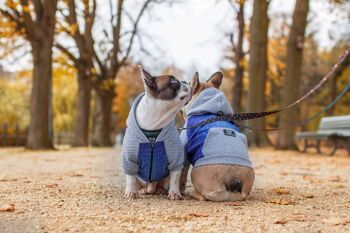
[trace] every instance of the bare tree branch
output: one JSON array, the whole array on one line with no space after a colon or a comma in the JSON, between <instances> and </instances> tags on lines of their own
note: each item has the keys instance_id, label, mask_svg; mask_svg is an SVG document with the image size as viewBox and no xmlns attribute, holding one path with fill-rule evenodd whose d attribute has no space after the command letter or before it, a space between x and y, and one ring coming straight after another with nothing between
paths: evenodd
<instances>
[{"instance_id":1,"label":"bare tree branch","mask_svg":"<svg viewBox=\"0 0 350 233\"><path fill-rule=\"evenodd\" d=\"M60 43L56 43L55 46L58 49L62 52L69 57L69 59L73 61L76 66L79 62L79 59L72 54L68 49L61 44Z\"/></svg>"},{"instance_id":2,"label":"bare tree branch","mask_svg":"<svg viewBox=\"0 0 350 233\"><path fill-rule=\"evenodd\" d=\"M138 26L139 23L141 18L148 6L152 1L153 0L147 0L143 5L133 25L133 30L132 35L129 41L129 46L128 44L127 50L124 57L123 58L119 64L120 66L124 65L125 62L128 58L133 44L136 32L137 32Z\"/></svg>"},{"instance_id":3,"label":"bare tree branch","mask_svg":"<svg viewBox=\"0 0 350 233\"><path fill-rule=\"evenodd\" d=\"M34 9L36 16L36 22L38 22L42 19L43 15L43 7L41 1L42 0L32 0L32 1L34 5Z\"/></svg>"},{"instance_id":4,"label":"bare tree branch","mask_svg":"<svg viewBox=\"0 0 350 233\"><path fill-rule=\"evenodd\" d=\"M28 0L21 0L22 8L23 8L22 11L24 21L23 23L28 35L28 39L31 40L32 40L35 38L37 38L39 31L36 27L34 22L30 14L29 9L29 5Z\"/></svg>"}]
</instances>

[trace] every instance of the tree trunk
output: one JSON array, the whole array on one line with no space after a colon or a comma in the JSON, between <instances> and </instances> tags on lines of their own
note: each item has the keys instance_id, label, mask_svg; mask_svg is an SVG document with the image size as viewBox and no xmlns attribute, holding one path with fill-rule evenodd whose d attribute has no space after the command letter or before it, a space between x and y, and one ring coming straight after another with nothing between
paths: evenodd
<instances>
[{"instance_id":1,"label":"tree trunk","mask_svg":"<svg viewBox=\"0 0 350 233\"><path fill-rule=\"evenodd\" d=\"M245 24L244 19L244 9L245 1L241 1L243 2L239 4L239 10L237 16L238 25L239 31L237 44L235 48L235 74L234 78L233 95L233 108L235 112L242 112L243 83L244 71L244 67L242 63L244 58L245 54L243 50L244 32L244 28Z\"/></svg>"},{"instance_id":2,"label":"tree trunk","mask_svg":"<svg viewBox=\"0 0 350 233\"><path fill-rule=\"evenodd\" d=\"M265 96L268 62L267 57L268 35L268 26L269 22L267 13L268 7L268 2L265 0L254 0L253 15L251 20L250 37L250 50L249 73L248 110L246 111L251 112L261 111L265 110L266 104ZM268 140L265 132L256 131L248 135L249 146L263 146L268 144ZM248 122L248 126L256 129L265 127L265 121L262 117L261 119L253 120Z\"/></svg>"},{"instance_id":3,"label":"tree trunk","mask_svg":"<svg viewBox=\"0 0 350 233\"><path fill-rule=\"evenodd\" d=\"M33 149L49 149L53 148L53 143L50 139L49 125L51 120L49 116L49 108L51 104L49 97L52 91L52 45L47 37L40 41L32 42L33 68L33 75L30 110L30 122L27 140L27 147Z\"/></svg>"},{"instance_id":4,"label":"tree trunk","mask_svg":"<svg viewBox=\"0 0 350 233\"><path fill-rule=\"evenodd\" d=\"M293 21L287 45L286 71L286 75L282 91L282 106L286 106L295 100L300 94L300 88L302 69L303 52L305 31L307 23L307 17L309 9L309 0L297 0L293 16ZM296 150L297 148L295 140L295 129L287 129L279 132L277 147L279 149L292 149ZM292 109L281 113L279 123L279 127L286 128L290 126L293 122L297 122L299 119L299 107L295 107Z\"/></svg>"},{"instance_id":5,"label":"tree trunk","mask_svg":"<svg viewBox=\"0 0 350 233\"><path fill-rule=\"evenodd\" d=\"M75 137L74 146L82 146L80 147L88 146L89 142L89 125L90 113L91 91L91 86L89 78L86 73L85 67L81 68L78 68L78 90L77 109L76 116L75 133Z\"/></svg>"},{"instance_id":6,"label":"tree trunk","mask_svg":"<svg viewBox=\"0 0 350 233\"><path fill-rule=\"evenodd\" d=\"M95 146L112 146L111 133L112 124L111 121L112 112L113 94L107 91L97 90L96 93L96 114L94 117L94 126L93 139L92 144Z\"/></svg>"}]
</instances>

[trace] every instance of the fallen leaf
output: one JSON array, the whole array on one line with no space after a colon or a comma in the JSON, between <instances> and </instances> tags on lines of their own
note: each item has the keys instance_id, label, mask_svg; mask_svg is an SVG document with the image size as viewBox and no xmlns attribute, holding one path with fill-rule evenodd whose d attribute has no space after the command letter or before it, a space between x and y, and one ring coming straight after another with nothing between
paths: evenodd
<instances>
[{"instance_id":1,"label":"fallen leaf","mask_svg":"<svg viewBox=\"0 0 350 233\"><path fill-rule=\"evenodd\" d=\"M304 178L303 179L308 181L313 184L319 184L323 183L323 180L319 179L316 178L311 176L306 175L302 177Z\"/></svg>"},{"instance_id":2,"label":"fallen leaf","mask_svg":"<svg viewBox=\"0 0 350 233\"><path fill-rule=\"evenodd\" d=\"M193 213L189 213L189 216L194 217L208 217L209 215L205 213L201 213L195 212Z\"/></svg>"},{"instance_id":3,"label":"fallen leaf","mask_svg":"<svg viewBox=\"0 0 350 233\"><path fill-rule=\"evenodd\" d=\"M50 184L46 185L46 187L51 188L57 188L58 186L58 184L56 183L52 183L54 184Z\"/></svg>"},{"instance_id":4,"label":"fallen leaf","mask_svg":"<svg viewBox=\"0 0 350 233\"><path fill-rule=\"evenodd\" d=\"M314 195L310 194L304 194L306 195L301 195L305 198L311 199L314 198Z\"/></svg>"},{"instance_id":5,"label":"fallen leaf","mask_svg":"<svg viewBox=\"0 0 350 233\"><path fill-rule=\"evenodd\" d=\"M286 172L285 172L280 172L279 174L283 176L286 176L290 174Z\"/></svg>"},{"instance_id":6,"label":"fallen leaf","mask_svg":"<svg viewBox=\"0 0 350 233\"><path fill-rule=\"evenodd\" d=\"M286 220L278 220L273 223L275 224L279 224L284 225L289 222Z\"/></svg>"},{"instance_id":7,"label":"fallen leaf","mask_svg":"<svg viewBox=\"0 0 350 233\"><path fill-rule=\"evenodd\" d=\"M224 205L229 206L243 206L243 203L241 202L228 202Z\"/></svg>"},{"instance_id":8,"label":"fallen leaf","mask_svg":"<svg viewBox=\"0 0 350 233\"><path fill-rule=\"evenodd\" d=\"M291 199L283 198L275 198L273 199L269 199L264 202L269 203L283 205L294 205L295 203L295 201Z\"/></svg>"},{"instance_id":9,"label":"fallen leaf","mask_svg":"<svg viewBox=\"0 0 350 233\"><path fill-rule=\"evenodd\" d=\"M280 195L283 195L290 194L290 192L287 188L279 187L280 188L276 188L273 190L276 194Z\"/></svg>"},{"instance_id":10,"label":"fallen leaf","mask_svg":"<svg viewBox=\"0 0 350 233\"><path fill-rule=\"evenodd\" d=\"M347 203L345 206L345 207L350 208L350 203Z\"/></svg>"},{"instance_id":11,"label":"fallen leaf","mask_svg":"<svg viewBox=\"0 0 350 233\"><path fill-rule=\"evenodd\" d=\"M312 217L306 216L294 216L290 219L293 221L303 222L310 221L316 221L316 219Z\"/></svg>"},{"instance_id":12,"label":"fallen leaf","mask_svg":"<svg viewBox=\"0 0 350 233\"><path fill-rule=\"evenodd\" d=\"M281 164L282 163L281 160L273 160L269 163L274 164Z\"/></svg>"},{"instance_id":13,"label":"fallen leaf","mask_svg":"<svg viewBox=\"0 0 350 233\"><path fill-rule=\"evenodd\" d=\"M0 182L13 182L19 180L16 178L7 178L6 176L2 176L1 178L0 176Z\"/></svg>"},{"instance_id":14,"label":"fallen leaf","mask_svg":"<svg viewBox=\"0 0 350 233\"><path fill-rule=\"evenodd\" d=\"M334 188L339 189L340 189L347 187L341 184L336 184L334 187Z\"/></svg>"},{"instance_id":15,"label":"fallen leaf","mask_svg":"<svg viewBox=\"0 0 350 233\"><path fill-rule=\"evenodd\" d=\"M75 177L82 177L83 175L83 174L75 172L72 172L68 173L68 176Z\"/></svg>"},{"instance_id":16,"label":"fallen leaf","mask_svg":"<svg viewBox=\"0 0 350 233\"><path fill-rule=\"evenodd\" d=\"M329 181L334 182L341 182L342 180L340 176L336 176L334 177L330 177Z\"/></svg>"},{"instance_id":17,"label":"fallen leaf","mask_svg":"<svg viewBox=\"0 0 350 233\"><path fill-rule=\"evenodd\" d=\"M324 223L335 225L341 225L346 224L346 220L339 217L333 217L335 216L331 217L330 217L322 220L323 224Z\"/></svg>"},{"instance_id":18,"label":"fallen leaf","mask_svg":"<svg viewBox=\"0 0 350 233\"><path fill-rule=\"evenodd\" d=\"M15 210L15 205L13 204L5 204L0 207L0 212L14 212Z\"/></svg>"},{"instance_id":19,"label":"fallen leaf","mask_svg":"<svg viewBox=\"0 0 350 233\"><path fill-rule=\"evenodd\" d=\"M282 197L280 204L283 205L294 205L295 203L295 201L290 199L283 199Z\"/></svg>"}]
</instances>

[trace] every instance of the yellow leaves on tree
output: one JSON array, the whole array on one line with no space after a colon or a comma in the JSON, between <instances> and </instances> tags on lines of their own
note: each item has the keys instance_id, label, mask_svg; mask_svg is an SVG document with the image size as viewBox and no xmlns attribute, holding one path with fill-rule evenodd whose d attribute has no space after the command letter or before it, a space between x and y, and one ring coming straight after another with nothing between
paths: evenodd
<instances>
[{"instance_id":1,"label":"yellow leaves on tree","mask_svg":"<svg viewBox=\"0 0 350 233\"><path fill-rule=\"evenodd\" d=\"M117 114L117 125L118 129L122 129L126 128L126 121L130 107L129 106L129 94L130 96L129 90L129 86L127 82L120 82L117 84L116 91L117 95L114 101L114 109L113 109Z\"/></svg>"},{"instance_id":2,"label":"yellow leaves on tree","mask_svg":"<svg viewBox=\"0 0 350 233\"><path fill-rule=\"evenodd\" d=\"M118 130L123 130L126 126L126 120L132 103L135 97L143 91L143 85L140 77L140 73L139 68L135 65L131 65L125 68L120 71L118 76L115 90L116 94L113 104L113 110L117 115L117 126Z\"/></svg>"},{"instance_id":3,"label":"yellow leaves on tree","mask_svg":"<svg viewBox=\"0 0 350 233\"><path fill-rule=\"evenodd\" d=\"M17 124L22 128L27 126L29 122L29 108L30 90L29 79L26 79L21 76L21 73L17 74L12 74L0 71L0 119L0 125L7 124L12 127Z\"/></svg>"},{"instance_id":4,"label":"yellow leaves on tree","mask_svg":"<svg viewBox=\"0 0 350 233\"><path fill-rule=\"evenodd\" d=\"M56 66L53 70L53 103L54 125L54 131L71 131L74 129L76 110L77 89L76 74L75 69L65 66Z\"/></svg>"}]
</instances>

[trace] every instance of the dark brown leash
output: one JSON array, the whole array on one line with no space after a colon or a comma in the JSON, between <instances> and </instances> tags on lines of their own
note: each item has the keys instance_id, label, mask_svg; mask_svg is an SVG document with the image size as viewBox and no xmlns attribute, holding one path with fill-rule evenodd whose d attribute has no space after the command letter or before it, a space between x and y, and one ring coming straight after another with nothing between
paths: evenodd
<instances>
[{"instance_id":1,"label":"dark brown leash","mask_svg":"<svg viewBox=\"0 0 350 233\"><path fill-rule=\"evenodd\" d=\"M295 106L311 96L312 95L330 79L332 78L334 74L337 70L339 66L343 64L350 55L350 47L344 53L344 54L340 56L337 63L332 67L331 71L326 74L316 85L303 96L294 102L287 106L276 110L259 112L249 113L226 114L222 114L218 113L218 115L214 117L210 118L195 125L178 129L182 130L200 127L217 121L230 121L232 122L244 120L249 120L256 119L281 112L291 108ZM314 119L326 111L338 101L350 88L350 82L337 97L323 110L317 114L310 118L300 123L295 124L290 127L286 128L257 129L253 129L248 127L242 127L253 131L257 130L264 131L273 131L293 128L305 125L310 121Z\"/></svg>"}]
</instances>

